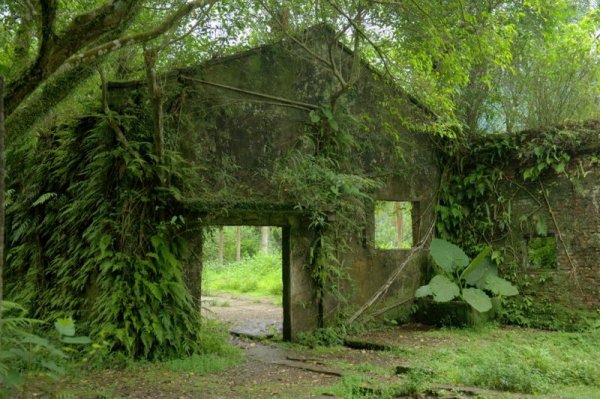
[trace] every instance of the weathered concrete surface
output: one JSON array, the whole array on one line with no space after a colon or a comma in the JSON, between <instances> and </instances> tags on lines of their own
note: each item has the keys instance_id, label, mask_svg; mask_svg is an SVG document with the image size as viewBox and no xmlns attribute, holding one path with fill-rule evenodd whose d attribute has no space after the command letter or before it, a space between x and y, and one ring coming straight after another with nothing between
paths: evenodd
<instances>
[{"instance_id":1,"label":"weathered concrete surface","mask_svg":"<svg viewBox=\"0 0 600 399\"><path fill-rule=\"evenodd\" d=\"M274 225L286 228L290 244L284 244L284 337L293 339L300 333L334 321L338 308L334 298L326 298L322 309L317 302L317 288L311 273L309 261L314 232L306 215L297 209L293 194L294 187L282 186L276 178L281 163L297 152L308 155L316 150L306 142L311 128L309 112L328 105L330 96L339 85L333 73L310 53L315 53L326 59L331 55L342 74L349 77L353 55L335 39L327 28L308 31L302 38L303 46L289 40L169 73L165 78L165 103L168 147L177 150L198 168L206 191L188 194L186 201L190 214L187 219L195 219L205 225ZM423 237L433 219L432 201L438 185L439 171L435 163L436 153L428 136L414 133L403 127L403 117L416 117L424 111L396 88L387 84L365 64L360 65L360 78L338 101L345 114L354 116L355 122L349 129L356 143L355 149L340 156L339 173L367 175L383 182L383 187L372 198L415 202L420 212L414 216L416 235ZM367 216L366 230L357 233L351 248L340 249L340 256L352 279L343 288L351 303L360 304L373 294L410 252L406 250L380 251L373 247L373 212ZM111 110L149 115L144 83L111 83ZM420 283L420 267L422 259L412 261L390 292L397 297L411 296ZM335 210L323 209L324 213L335 217Z\"/></svg>"}]
</instances>

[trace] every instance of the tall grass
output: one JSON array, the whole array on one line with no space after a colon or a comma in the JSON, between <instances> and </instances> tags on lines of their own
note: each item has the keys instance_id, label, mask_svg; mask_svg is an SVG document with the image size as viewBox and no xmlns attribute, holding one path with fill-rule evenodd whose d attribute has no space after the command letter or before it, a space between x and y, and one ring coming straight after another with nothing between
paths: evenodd
<instances>
[{"instance_id":1,"label":"tall grass","mask_svg":"<svg viewBox=\"0 0 600 399\"><path fill-rule=\"evenodd\" d=\"M246 293L264 296L276 296L281 297L283 288L282 277L281 255L263 254L256 255L237 262L220 264L215 261L211 261L204 265L203 274L203 290L210 292L214 291L238 293Z\"/></svg>"}]
</instances>

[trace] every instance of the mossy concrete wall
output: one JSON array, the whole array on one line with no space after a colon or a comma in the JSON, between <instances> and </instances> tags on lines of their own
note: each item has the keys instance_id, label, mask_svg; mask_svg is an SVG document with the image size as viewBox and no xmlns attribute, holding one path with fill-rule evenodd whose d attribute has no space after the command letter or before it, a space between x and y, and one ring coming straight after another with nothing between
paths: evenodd
<instances>
[{"instance_id":1,"label":"mossy concrete wall","mask_svg":"<svg viewBox=\"0 0 600 399\"><path fill-rule=\"evenodd\" d=\"M169 73L163 78L168 132L166 140L167 147L178 151L197 166L204 187L210 188L197 196L189 192L185 200L193 211L190 217L206 225L275 225L284 227L289 234L289 254L284 253L284 294L286 338L295 338L298 333L331 323L337 315L338 303L328 298L320 321L315 284L311 276L309 256L314 235L307 215L298 210L292 194L294 187L280 186L273 178L282 159L296 151L308 151L302 142L312 127L308 111L327 105L339 84L331 69L324 65L323 59L333 59L342 76L350 76L353 59L351 52L334 40L327 29L311 31L300 37L301 43L289 40ZM415 202L419 211L415 216L416 235L424 238L433 221L433 200L439 181L436 152L429 136L412 132L403 127L403 118L416 116L424 111L397 89L387 84L365 64L360 63L360 79L337 101L346 114L357 118L353 133L357 149L339 162L340 172L372 177L384 182L383 187L370 195L377 199ZM340 257L352 281L344 287L351 304L361 304L372 295L412 250L376 250L373 245L373 211L368 218L366 230L357 232L351 248L340 248ZM150 114L143 81L139 83L114 83L110 85L111 108L125 114L133 108ZM416 257L406 268L389 293L394 297L411 297L420 283L420 266L424 259ZM335 219L335 209L323 209L328 216Z\"/></svg>"},{"instance_id":2,"label":"mossy concrete wall","mask_svg":"<svg viewBox=\"0 0 600 399\"><path fill-rule=\"evenodd\" d=\"M571 159L565 173L545 172L537 182L523 181L521 177L522 170L515 166L518 162L503 170L507 177L499 190L511 201L510 214L511 224L507 234L497 245L507 248L505 264L516 266L523 295L532 296L536 302L549 306L562 305L571 308L580 308L589 310L600 309L600 130L597 125L594 131L587 130L584 134L580 133L582 144L571 153ZM556 265L536 265L530 258L527 242L537 237L547 237L556 248Z\"/></svg>"}]
</instances>

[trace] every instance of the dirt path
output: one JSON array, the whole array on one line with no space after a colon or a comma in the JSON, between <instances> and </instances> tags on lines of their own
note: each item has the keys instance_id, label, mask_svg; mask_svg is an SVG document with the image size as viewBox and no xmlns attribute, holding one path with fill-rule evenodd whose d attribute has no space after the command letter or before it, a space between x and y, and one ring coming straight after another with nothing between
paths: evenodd
<instances>
[{"instance_id":1,"label":"dirt path","mask_svg":"<svg viewBox=\"0 0 600 399\"><path fill-rule=\"evenodd\" d=\"M213 296L206 296L202 298L202 312L203 316L216 319L226 323L230 326L230 332L235 335L257 338L268 337L281 334L283 321L283 309L281 305L276 305L272 299L243 295L223 293L219 293Z\"/></svg>"},{"instance_id":2,"label":"dirt path","mask_svg":"<svg viewBox=\"0 0 600 399\"><path fill-rule=\"evenodd\" d=\"M346 344L352 347L314 348L301 347L261 338L281 334L283 308L268 298L261 298L245 295L219 294L202 299L202 315L227 323L232 333L232 342L243 350L244 358L240 363L219 373L203 373L169 370L152 366L90 371L56 386L39 381L30 385L20 398L53 398L57 397L94 399L115 398L142 399L200 399L325 398L330 399L346 397L377 397L384 394L386 387L396 387L409 382L411 371L432 372L412 365L410 358L401 351L392 352L374 349L407 348L411 351L426 350L442 345L452 347L452 339L423 334L431 328L416 324L370 331L346 339ZM478 388L431 384L429 390L422 394L393 397L418 399L479 397L486 398L521 398L525 396L503 392L487 391ZM431 390L444 393L439 396ZM55 393L71 392L60 396Z\"/></svg>"}]
</instances>

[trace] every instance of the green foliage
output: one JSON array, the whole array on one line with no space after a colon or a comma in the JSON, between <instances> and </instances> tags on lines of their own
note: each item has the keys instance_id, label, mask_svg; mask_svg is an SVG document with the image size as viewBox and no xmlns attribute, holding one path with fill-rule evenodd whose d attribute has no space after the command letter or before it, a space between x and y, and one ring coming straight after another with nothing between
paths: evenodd
<instances>
[{"instance_id":1,"label":"green foliage","mask_svg":"<svg viewBox=\"0 0 600 399\"><path fill-rule=\"evenodd\" d=\"M451 274L457 271L461 271L469 266L470 261L466 254L457 246L449 242L439 239L433 239L430 245L430 255L436 264L447 274Z\"/></svg>"},{"instance_id":2,"label":"green foliage","mask_svg":"<svg viewBox=\"0 0 600 399\"><path fill-rule=\"evenodd\" d=\"M534 237L528 240L527 254L530 267L554 270L557 266L557 258L556 239L553 237Z\"/></svg>"},{"instance_id":3,"label":"green foliage","mask_svg":"<svg viewBox=\"0 0 600 399\"><path fill-rule=\"evenodd\" d=\"M412 203L408 202L380 201L375 201L375 232L374 243L375 247L382 249L394 249L401 248L406 249L411 248L413 244L412 225ZM401 222L401 231L398 230L398 223Z\"/></svg>"},{"instance_id":4,"label":"green foliage","mask_svg":"<svg viewBox=\"0 0 600 399\"><path fill-rule=\"evenodd\" d=\"M241 254L242 258L252 257L259 254L261 237L261 227L255 226L239 226L241 235ZM204 259L208 261L214 261L218 259L218 237L219 233L217 229L205 229L204 233L203 248L202 254ZM224 261L229 262L236 258L237 230L238 226L223 226L224 245L223 249ZM280 252L281 248L281 228L275 227L269 227L269 253L275 254Z\"/></svg>"},{"instance_id":5,"label":"green foliage","mask_svg":"<svg viewBox=\"0 0 600 399\"><path fill-rule=\"evenodd\" d=\"M357 149L360 154L368 145L360 130L360 122L352 117L339 103L335 111L324 105L319 112L309 115L310 123L297 146L276 161L271 179L277 186L285 188L286 195L290 197L298 210L309 216L309 226L312 237L309 259L311 274L317 288L316 301L321 311L325 296L329 296L337 302L337 316L341 316L348 294L343 292L348 280L348 271L337 256L340 251L352 251L355 244L349 241L366 228L368 217L372 202L372 193L381 186L381 182L365 174L349 156L353 153L350 149Z\"/></svg>"},{"instance_id":6,"label":"green foliage","mask_svg":"<svg viewBox=\"0 0 600 399\"><path fill-rule=\"evenodd\" d=\"M377 381L377 379L362 375L351 375L347 376L343 376L340 381L332 386L318 391L327 396L333 396L348 399L364 399L369 398L376 399L390 399L398 397L403 394L408 393L400 384L393 384Z\"/></svg>"},{"instance_id":7,"label":"green foliage","mask_svg":"<svg viewBox=\"0 0 600 399\"><path fill-rule=\"evenodd\" d=\"M319 347L326 347L343 345L346 332L344 325L337 328L330 327L326 328L319 328L309 333L301 333L298 338L298 343L312 348Z\"/></svg>"},{"instance_id":8,"label":"green foliage","mask_svg":"<svg viewBox=\"0 0 600 399\"><path fill-rule=\"evenodd\" d=\"M326 347L339 346L344 344L346 336L363 332L366 326L355 324L353 325L342 325L331 327L318 328L308 333L303 333L299 334L297 342L302 345L313 348L320 347Z\"/></svg>"},{"instance_id":9,"label":"green foliage","mask_svg":"<svg viewBox=\"0 0 600 399\"><path fill-rule=\"evenodd\" d=\"M488 256L490 248L486 249L471 261L467 256L458 246L440 239L433 239L430 248L430 254L441 273L433 277L430 283L419 288L414 295L418 298L432 295L434 302L448 302L457 297L461 298L479 312L486 312L492 308L492 302L486 291L497 296L513 296L518 294L518 290L508 281L497 276L497 271Z\"/></svg>"},{"instance_id":10,"label":"green foliage","mask_svg":"<svg viewBox=\"0 0 600 399\"><path fill-rule=\"evenodd\" d=\"M224 325L206 318L203 322L201 332L199 338L202 348L200 352L184 358L170 360L160 363L160 367L173 372L191 372L203 374L206 373L219 372L238 364L242 359L242 351L237 347L231 345L229 331Z\"/></svg>"},{"instance_id":11,"label":"green foliage","mask_svg":"<svg viewBox=\"0 0 600 399\"><path fill-rule=\"evenodd\" d=\"M179 232L186 222L175 205L185 189L194 183L190 169L175 153L167 152L164 164L158 166L151 152L151 131L143 121L132 118L122 120L131 144L142 157L138 159L118 144L112 130L99 117L80 120L75 126L62 126L12 150L8 155L11 177L10 185L14 192L13 200L7 211L8 237L8 297L26 304L36 310L35 317L54 319L72 315L81 321L83 328L92 338L108 342L111 351L119 351L136 358L159 358L199 351L198 334L200 320L183 281L182 264L190 255L186 242ZM162 184L158 175L168 176L169 184Z\"/></svg>"},{"instance_id":12,"label":"green foliage","mask_svg":"<svg viewBox=\"0 0 600 399\"><path fill-rule=\"evenodd\" d=\"M505 240L518 233L528 242L528 255L530 266L541 268L545 265L551 268L556 265L556 239L547 236L550 222L543 214L547 212L544 196L548 194L540 183L552 176L563 175L576 185L578 176L583 176L587 173L586 168L573 162L571 157L583 143L596 143L597 135L594 122L590 122L522 132L518 134L502 134L473 137L469 142L456 142L447 148L449 156L444 162L448 169L450 177L443 183L437 213L437 232L441 238L459 244L469 255L474 256L488 246L493 246L491 256L505 276L524 291L529 287L529 281L513 256L519 252L522 244ZM531 325L546 326L545 315L552 319L557 316L554 311L549 311L550 305L528 305L532 298L521 297L514 301L508 300L510 310L515 312L513 317L505 316L502 320L522 325L525 321ZM539 203L539 209L532 209L530 215L524 215L517 220L513 219L513 205L511 195L515 192L527 195ZM565 326L569 323L557 323Z\"/></svg>"},{"instance_id":13,"label":"green foliage","mask_svg":"<svg viewBox=\"0 0 600 399\"><path fill-rule=\"evenodd\" d=\"M502 302L500 309L499 316L500 321L505 324L555 331L561 331L574 332L585 331L596 325L600 316L598 312L584 309L574 309L543 298L541 300L530 295L524 295L517 298L505 298Z\"/></svg>"},{"instance_id":14,"label":"green foliage","mask_svg":"<svg viewBox=\"0 0 600 399\"><path fill-rule=\"evenodd\" d=\"M2 301L2 334L0 338L0 397L7 397L25 382L26 373L34 373L43 378L57 379L65 374L65 367L70 361L70 354L77 353L77 346L90 344L91 340L86 336L75 336L76 331L73 319L58 319L54 324L55 332L43 332L44 322L37 319L28 318L26 309L14 302Z\"/></svg>"},{"instance_id":15,"label":"green foliage","mask_svg":"<svg viewBox=\"0 0 600 399\"><path fill-rule=\"evenodd\" d=\"M429 338L443 339L448 345L428 346L426 352L409 349L398 354L404 357L408 356L415 367L423 367L432 370L433 380L451 384L465 385L510 392L536 394L566 392L573 386L592 392L597 392L600 387L600 365L592 359L599 332L595 329L580 333L550 333L537 330L517 329L497 330L488 328L483 330L470 330L466 329L444 330L426 333ZM593 397L593 393L586 396Z\"/></svg>"},{"instance_id":16,"label":"green foliage","mask_svg":"<svg viewBox=\"0 0 600 399\"><path fill-rule=\"evenodd\" d=\"M260 254L249 258L245 258L238 262L224 264L220 264L216 261L208 262L203 266L203 289L210 292L214 291L218 291L242 293L248 293L267 296L275 296L281 299L283 285L282 280L282 261L280 255L270 255Z\"/></svg>"}]
</instances>

